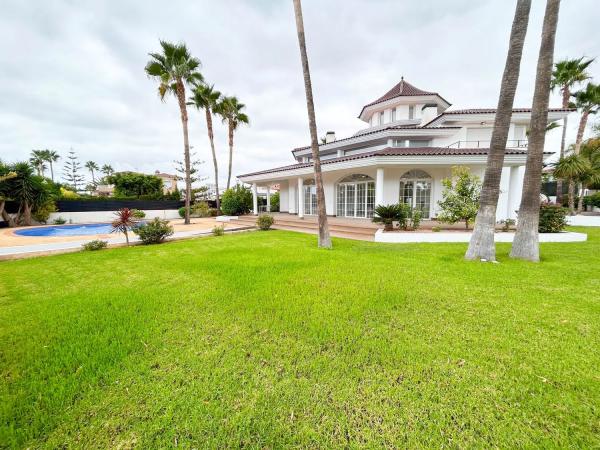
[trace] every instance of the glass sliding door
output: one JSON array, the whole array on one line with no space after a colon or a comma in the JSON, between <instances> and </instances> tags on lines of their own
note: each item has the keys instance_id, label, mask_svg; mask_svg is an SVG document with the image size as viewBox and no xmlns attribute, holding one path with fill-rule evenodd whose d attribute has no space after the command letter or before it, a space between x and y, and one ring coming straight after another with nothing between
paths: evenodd
<instances>
[{"instance_id":1,"label":"glass sliding door","mask_svg":"<svg viewBox=\"0 0 600 450\"><path fill-rule=\"evenodd\" d=\"M338 217L363 218L369 218L373 217L373 213L375 200L375 184L370 176L356 174L358 175L352 175L343 179L338 183L336 201L336 212Z\"/></svg>"},{"instance_id":2,"label":"glass sliding door","mask_svg":"<svg viewBox=\"0 0 600 450\"><path fill-rule=\"evenodd\" d=\"M431 211L431 203L432 181L431 177L425 172L421 170L411 170L403 175L400 180L400 188L399 197L401 202L409 205L413 208L419 208L423 213L423 218L430 219Z\"/></svg>"},{"instance_id":3,"label":"glass sliding door","mask_svg":"<svg viewBox=\"0 0 600 450\"><path fill-rule=\"evenodd\" d=\"M317 202L316 187L313 180L306 180L304 186L303 200L304 204L304 215L317 215Z\"/></svg>"}]
</instances>

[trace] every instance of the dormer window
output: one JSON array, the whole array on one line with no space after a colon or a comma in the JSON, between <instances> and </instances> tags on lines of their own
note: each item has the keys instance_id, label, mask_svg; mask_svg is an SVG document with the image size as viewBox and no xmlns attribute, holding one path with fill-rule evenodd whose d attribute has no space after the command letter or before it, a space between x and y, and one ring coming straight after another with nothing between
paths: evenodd
<instances>
[{"instance_id":1,"label":"dormer window","mask_svg":"<svg viewBox=\"0 0 600 450\"><path fill-rule=\"evenodd\" d=\"M379 116L379 120L378 124L381 125L385 124L384 123L384 111L383 111L381 112L380 112Z\"/></svg>"},{"instance_id":2,"label":"dormer window","mask_svg":"<svg viewBox=\"0 0 600 450\"><path fill-rule=\"evenodd\" d=\"M396 120L396 110L394 107L391 111L391 122L395 122Z\"/></svg>"},{"instance_id":3,"label":"dormer window","mask_svg":"<svg viewBox=\"0 0 600 450\"><path fill-rule=\"evenodd\" d=\"M410 120L414 119L415 106L413 105L409 105L409 118Z\"/></svg>"}]
</instances>

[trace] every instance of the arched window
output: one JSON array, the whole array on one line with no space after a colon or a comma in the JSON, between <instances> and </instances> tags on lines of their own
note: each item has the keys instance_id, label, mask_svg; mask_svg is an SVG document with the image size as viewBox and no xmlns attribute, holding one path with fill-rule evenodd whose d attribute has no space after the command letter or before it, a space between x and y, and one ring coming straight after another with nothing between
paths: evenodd
<instances>
[{"instance_id":1,"label":"arched window","mask_svg":"<svg viewBox=\"0 0 600 450\"><path fill-rule=\"evenodd\" d=\"M424 218L430 218L431 199L432 179L428 172L418 169L413 169L403 174L400 180L400 193L399 191L400 202L410 205L411 207L420 209L423 213Z\"/></svg>"},{"instance_id":2,"label":"arched window","mask_svg":"<svg viewBox=\"0 0 600 450\"><path fill-rule=\"evenodd\" d=\"M373 217L373 212L375 200L375 183L372 177L362 174L352 174L340 180L337 186L337 196L336 215L340 217L365 218Z\"/></svg>"}]
</instances>

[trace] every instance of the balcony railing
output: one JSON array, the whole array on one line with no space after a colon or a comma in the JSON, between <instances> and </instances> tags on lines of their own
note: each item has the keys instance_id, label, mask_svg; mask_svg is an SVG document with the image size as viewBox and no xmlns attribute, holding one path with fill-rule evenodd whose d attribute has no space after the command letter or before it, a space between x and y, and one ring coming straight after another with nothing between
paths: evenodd
<instances>
[{"instance_id":1,"label":"balcony railing","mask_svg":"<svg viewBox=\"0 0 600 450\"><path fill-rule=\"evenodd\" d=\"M490 148L491 140L461 140L453 143L447 146L449 148ZM506 144L506 148L528 148L528 140L508 140Z\"/></svg>"}]
</instances>

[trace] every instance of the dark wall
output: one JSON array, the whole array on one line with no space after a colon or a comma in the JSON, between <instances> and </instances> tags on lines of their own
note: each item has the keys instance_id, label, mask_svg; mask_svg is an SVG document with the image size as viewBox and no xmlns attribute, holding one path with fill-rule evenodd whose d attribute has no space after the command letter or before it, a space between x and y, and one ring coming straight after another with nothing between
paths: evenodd
<instances>
[{"instance_id":1,"label":"dark wall","mask_svg":"<svg viewBox=\"0 0 600 450\"><path fill-rule=\"evenodd\" d=\"M104 200L58 200L56 204L58 212L75 212L98 211L115 211L122 208L126 208L144 210L154 210L177 209L184 205L184 202L176 200L129 200L108 199Z\"/></svg>"}]
</instances>

